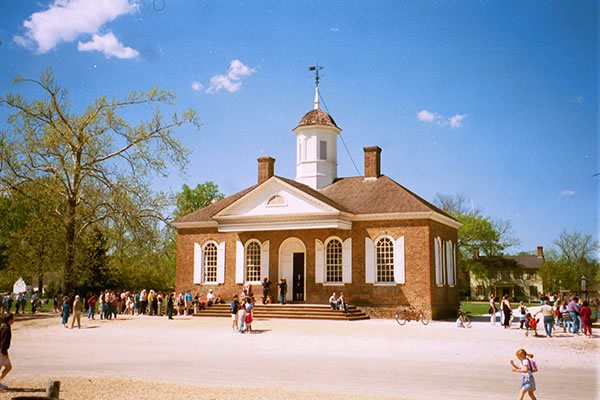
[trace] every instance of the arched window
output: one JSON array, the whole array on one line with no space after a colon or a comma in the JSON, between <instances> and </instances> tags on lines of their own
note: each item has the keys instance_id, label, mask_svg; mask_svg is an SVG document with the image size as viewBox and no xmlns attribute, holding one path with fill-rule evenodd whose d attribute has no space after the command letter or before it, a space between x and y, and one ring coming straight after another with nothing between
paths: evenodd
<instances>
[{"instance_id":1,"label":"arched window","mask_svg":"<svg viewBox=\"0 0 600 400\"><path fill-rule=\"evenodd\" d=\"M330 283L338 283L342 282L343 278L342 259L342 243L336 239L332 239L327 243L326 248L326 278L325 282Z\"/></svg>"},{"instance_id":2,"label":"arched window","mask_svg":"<svg viewBox=\"0 0 600 400\"><path fill-rule=\"evenodd\" d=\"M245 281L249 282L254 281L260 281L261 248L260 244L256 241L252 241L247 245L246 250L246 268Z\"/></svg>"},{"instance_id":3,"label":"arched window","mask_svg":"<svg viewBox=\"0 0 600 400\"><path fill-rule=\"evenodd\" d=\"M209 242L204 249L204 282L217 282L217 255L218 251L217 247L215 243Z\"/></svg>"},{"instance_id":4,"label":"arched window","mask_svg":"<svg viewBox=\"0 0 600 400\"><path fill-rule=\"evenodd\" d=\"M378 240L376 244L376 282L381 283L394 283L394 245L391 239L385 237Z\"/></svg>"}]
</instances>

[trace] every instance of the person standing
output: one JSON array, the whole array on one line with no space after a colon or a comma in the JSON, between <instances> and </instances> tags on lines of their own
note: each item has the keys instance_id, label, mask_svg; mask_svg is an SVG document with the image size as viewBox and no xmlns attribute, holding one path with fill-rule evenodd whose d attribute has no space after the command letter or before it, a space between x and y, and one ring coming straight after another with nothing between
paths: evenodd
<instances>
[{"instance_id":1,"label":"person standing","mask_svg":"<svg viewBox=\"0 0 600 400\"><path fill-rule=\"evenodd\" d=\"M567 308L569 312L571 318L572 324L572 328L571 333L573 333L573 335L578 334L579 330L579 324L578 315L579 311L578 302L579 301L578 297L573 297L571 301L568 303Z\"/></svg>"},{"instance_id":2,"label":"person standing","mask_svg":"<svg viewBox=\"0 0 600 400\"><path fill-rule=\"evenodd\" d=\"M88 305L88 319L95 319L95 311L97 300L97 298L95 294L91 293L90 294L87 301Z\"/></svg>"},{"instance_id":3,"label":"person standing","mask_svg":"<svg viewBox=\"0 0 600 400\"><path fill-rule=\"evenodd\" d=\"M546 333L546 337L552 337L552 332L554 321L554 312L552 306L550 306L548 298L546 298L543 305L536 315L541 313L543 317L544 328Z\"/></svg>"},{"instance_id":4,"label":"person standing","mask_svg":"<svg viewBox=\"0 0 600 400\"><path fill-rule=\"evenodd\" d=\"M280 304L282 305L286 304L287 285L286 278L281 278L278 284L279 290L279 296Z\"/></svg>"},{"instance_id":5,"label":"person standing","mask_svg":"<svg viewBox=\"0 0 600 400\"><path fill-rule=\"evenodd\" d=\"M81 318L80 316L82 308L82 303L79 295L76 295L73 304L73 315L70 328L73 329L76 321L79 330L81 327Z\"/></svg>"},{"instance_id":6,"label":"person standing","mask_svg":"<svg viewBox=\"0 0 600 400\"><path fill-rule=\"evenodd\" d=\"M490 322L492 326L496 326L496 315L497 309L495 301L495 296L492 294L490 295L489 304Z\"/></svg>"},{"instance_id":7,"label":"person standing","mask_svg":"<svg viewBox=\"0 0 600 400\"><path fill-rule=\"evenodd\" d=\"M62 299L62 323L65 328L69 327L68 326L68 320L70 313L69 296L65 294Z\"/></svg>"},{"instance_id":8,"label":"person standing","mask_svg":"<svg viewBox=\"0 0 600 400\"><path fill-rule=\"evenodd\" d=\"M505 329L509 329L511 320L512 318L512 311L510 303L508 299L508 295L504 295L502 301L501 306L503 317L503 325Z\"/></svg>"},{"instance_id":9,"label":"person standing","mask_svg":"<svg viewBox=\"0 0 600 400\"><path fill-rule=\"evenodd\" d=\"M237 328L237 315L239 307L238 295L234 295L232 301L230 305L230 311L232 323L232 328L233 332L236 332Z\"/></svg>"},{"instance_id":10,"label":"person standing","mask_svg":"<svg viewBox=\"0 0 600 400\"><path fill-rule=\"evenodd\" d=\"M586 337L592 337L592 327L591 314L591 310L587 301L583 301L582 306L579 312L582 322L582 328L583 332Z\"/></svg>"},{"instance_id":11,"label":"person standing","mask_svg":"<svg viewBox=\"0 0 600 400\"><path fill-rule=\"evenodd\" d=\"M520 365L518 365L512 360L510 361L513 372L521 373L521 388L519 394L519 400L523 400L527 393L532 400L537 400L534 393L536 389L535 379L532 373L536 371L535 364L532 359L534 354L529 354L523 349L519 349L516 353Z\"/></svg>"},{"instance_id":12,"label":"person standing","mask_svg":"<svg viewBox=\"0 0 600 400\"><path fill-rule=\"evenodd\" d=\"M0 373L0 391L7 389L7 386L2 383L2 381L5 377L12 369L12 365L9 356L8 351L11 345L12 333L11 327L14 322L14 315L10 313L3 318L3 322L0 326L0 369L3 369Z\"/></svg>"},{"instance_id":13,"label":"person standing","mask_svg":"<svg viewBox=\"0 0 600 400\"><path fill-rule=\"evenodd\" d=\"M167 298L167 308L166 310L168 319L171 320L173 319L174 296L173 292L169 292Z\"/></svg>"},{"instance_id":14,"label":"person standing","mask_svg":"<svg viewBox=\"0 0 600 400\"><path fill-rule=\"evenodd\" d=\"M263 304L267 304L268 299L270 295L271 285L271 283L268 277L265 277L262 283L263 291L263 295L262 302Z\"/></svg>"}]
</instances>

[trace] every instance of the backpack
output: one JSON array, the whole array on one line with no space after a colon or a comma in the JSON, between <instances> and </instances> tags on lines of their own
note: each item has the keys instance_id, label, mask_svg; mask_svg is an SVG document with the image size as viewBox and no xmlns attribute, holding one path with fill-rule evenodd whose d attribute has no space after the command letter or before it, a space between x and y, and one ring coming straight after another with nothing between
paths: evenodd
<instances>
[{"instance_id":1,"label":"backpack","mask_svg":"<svg viewBox=\"0 0 600 400\"><path fill-rule=\"evenodd\" d=\"M534 373L538 372L538 368L537 364L533 359L529 358L528 357L529 367L530 372Z\"/></svg>"}]
</instances>

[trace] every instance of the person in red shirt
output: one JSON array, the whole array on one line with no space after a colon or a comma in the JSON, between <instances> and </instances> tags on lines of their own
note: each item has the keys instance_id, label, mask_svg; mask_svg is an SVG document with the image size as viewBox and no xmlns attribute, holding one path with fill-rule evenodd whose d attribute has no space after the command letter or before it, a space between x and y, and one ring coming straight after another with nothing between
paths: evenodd
<instances>
[{"instance_id":1,"label":"person in red shirt","mask_svg":"<svg viewBox=\"0 0 600 400\"><path fill-rule=\"evenodd\" d=\"M581 317L582 321L582 325L583 331L586 337L592 337L592 327L591 314L591 310L587 301L583 301L582 307L580 309L579 313Z\"/></svg>"}]
</instances>

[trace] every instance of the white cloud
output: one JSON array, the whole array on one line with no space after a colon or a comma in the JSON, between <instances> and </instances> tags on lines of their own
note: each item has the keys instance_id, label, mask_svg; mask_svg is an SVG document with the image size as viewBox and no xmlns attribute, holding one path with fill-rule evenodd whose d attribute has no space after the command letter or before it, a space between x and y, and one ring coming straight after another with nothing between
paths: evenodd
<instances>
[{"instance_id":1,"label":"white cloud","mask_svg":"<svg viewBox=\"0 0 600 400\"><path fill-rule=\"evenodd\" d=\"M94 34L91 41L83 43L81 42L78 43L78 51L98 51L106 55L107 58L114 57L125 59L137 58L139 55L138 51L130 47L126 47L116 38L112 32L110 32L104 35L100 35Z\"/></svg>"},{"instance_id":2,"label":"white cloud","mask_svg":"<svg viewBox=\"0 0 600 400\"><path fill-rule=\"evenodd\" d=\"M51 50L62 42L73 42L81 35L97 33L103 25L123 15L136 13L139 8L136 3L125 0L56 0L44 11L33 13L23 24L26 33L13 37L16 44L28 48L32 48L42 54Z\"/></svg>"},{"instance_id":3,"label":"white cloud","mask_svg":"<svg viewBox=\"0 0 600 400\"><path fill-rule=\"evenodd\" d=\"M445 117L441 114L424 109L415 114L418 120L427 124L435 124L441 127L445 127L458 128L462 127L462 121L466 118L466 114L456 114L448 118Z\"/></svg>"},{"instance_id":4,"label":"white cloud","mask_svg":"<svg viewBox=\"0 0 600 400\"><path fill-rule=\"evenodd\" d=\"M574 197L576 194L576 192L572 190L567 189L560 192L559 195L561 197Z\"/></svg>"},{"instance_id":5,"label":"white cloud","mask_svg":"<svg viewBox=\"0 0 600 400\"><path fill-rule=\"evenodd\" d=\"M202 91L204 87L203 86L200 82L196 81L193 81L191 85L191 89L194 91Z\"/></svg>"},{"instance_id":6,"label":"white cloud","mask_svg":"<svg viewBox=\"0 0 600 400\"><path fill-rule=\"evenodd\" d=\"M231 61L227 75L215 75L209 79L209 86L206 92L209 93L216 93L221 90L225 90L229 92L237 92L241 87L241 82L242 78L249 76L256 70L245 65L239 60L236 59Z\"/></svg>"},{"instance_id":7,"label":"white cloud","mask_svg":"<svg viewBox=\"0 0 600 400\"><path fill-rule=\"evenodd\" d=\"M437 114L424 109L416 114L418 119L423 122L429 123L433 123L438 118Z\"/></svg>"},{"instance_id":8,"label":"white cloud","mask_svg":"<svg viewBox=\"0 0 600 400\"><path fill-rule=\"evenodd\" d=\"M452 116L451 116L448 121L450 125L451 128L458 128L462 127L462 121L465 119L466 115L464 114L457 114Z\"/></svg>"}]
</instances>

